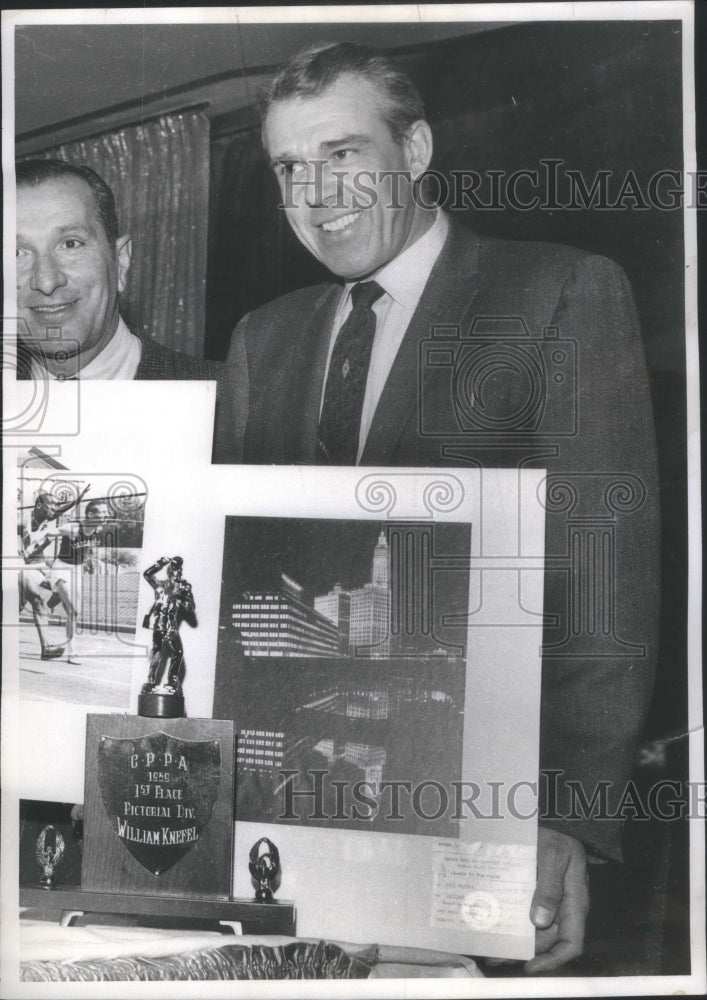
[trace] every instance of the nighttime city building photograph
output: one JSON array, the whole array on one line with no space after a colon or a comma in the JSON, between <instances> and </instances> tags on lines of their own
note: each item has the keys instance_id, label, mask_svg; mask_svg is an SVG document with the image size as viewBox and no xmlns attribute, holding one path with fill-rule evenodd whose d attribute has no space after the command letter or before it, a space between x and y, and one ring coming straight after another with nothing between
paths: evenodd
<instances>
[{"instance_id":1,"label":"nighttime city building photograph","mask_svg":"<svg viewBox=\"0 0 707 1000\"><path fill-rule=\"evenodd\" d=\"M467 667L470 525L453 523L407 523L312 519L230 517L226 518L214 713L235 720L237 731L237 809L241 819L441 836L456 834L452 782L461 778L464 696Z\"/></svg>"}]
</instances>

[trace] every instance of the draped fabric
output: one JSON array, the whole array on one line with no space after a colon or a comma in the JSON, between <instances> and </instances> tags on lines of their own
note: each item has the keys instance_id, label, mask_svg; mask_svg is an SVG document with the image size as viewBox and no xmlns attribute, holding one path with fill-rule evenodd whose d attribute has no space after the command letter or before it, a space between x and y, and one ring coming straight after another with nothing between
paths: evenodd
<instances>
[{"instance_id":1,"label":"draped fabric","mask_svg":"<svg viewBox=\"0 0 707 1000\"><path fill-rule=\"evenodd\" d=\"M330 941L289 941L281 946L232 944L174 955L145 958L139 957L108 958L88 961L31 961L22 963L21 978L23 982L81 981L169 981L321 979L362 979L368 976L376 958L376 947L372 946L354 955L348 955L341 946Z\"/></svg>"},{"instance_id":2,"label":"draped fabric","mask_svg":"<svg viewBox=\"0 0 707 1000\"><path fill-rule=\"evenodd\" d=\"M316 282L331 279L330 273L305 250L291 231L284 212L278 208L280 198L278 186L261 143L259 126L252 126L214 138L211 149L211 205L209 262L207 300L207 357L223 360L227 351L232 331L243 315L277 296Z\"/></svg>"},{"instance_id":3,"label":"draped fabric","mask_svg":"<svg viewBox=\"0 0 707 1000\"><path fill-rule=\"evenodd\" d=\"M192 110L169 114L143 123L51 148L34 155L90 166L106 181L115 195L120 233L133 237L133 257L126 290L121 297L121 311L130 328L193 357L203 358L209 180L209 121L201 111Z\"/></svg>"}]
</instances>

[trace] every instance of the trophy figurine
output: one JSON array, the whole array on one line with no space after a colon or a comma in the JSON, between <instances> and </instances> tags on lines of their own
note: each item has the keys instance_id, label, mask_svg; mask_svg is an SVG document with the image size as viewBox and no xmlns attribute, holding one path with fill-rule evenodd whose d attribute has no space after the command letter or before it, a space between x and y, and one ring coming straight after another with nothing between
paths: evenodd
<instances>
[{"instance_id":1,"label":"trophy figurine","mask_svg":"<svg viewBox=\"0 0 707 1000\"><path fill-rule=\"evenodd\" d=\"M40 887L49 890L54 889L56 884L55 875L55 870L62 861L65 850L65 844L62 834L51 824L42 829L36 841L36 858L42 869L42 874L40 878Z\"/></svg>"},{"instance_id":2,"label":"trophy figurine","mask_svg":"<svg viewBox=\"0 0 707 1000\"><path fill-rule=\"evenodd\" d=\"M273 893L279 887L281 868L278 848L267 838L263 837L254 844L249 853L249 869L253 882L256 887L255 901L268 903L273 902Z\"/></svg>"},{"instance_id":3,"label":"trophy figurine","mask_svg":"<svg viewBox=\"0 0 707 1000\"><path fill-rule=\"evenodd\" d=\"M176 556L172 558L162 556L142 574L155 592L155 599L152 607L144 618L143 627L152 629L153 635L148 682L142 687L138 702L138 716L154 718L180 718L185 716L182 683L184 672L184 655L179 629L183 620L193 627L197 626L192 586L182 578L183 558ZM166 574L162 577L156 576L164 568ZM166 672L166 684L161 682Z\"/></svg>"}]
</instances>

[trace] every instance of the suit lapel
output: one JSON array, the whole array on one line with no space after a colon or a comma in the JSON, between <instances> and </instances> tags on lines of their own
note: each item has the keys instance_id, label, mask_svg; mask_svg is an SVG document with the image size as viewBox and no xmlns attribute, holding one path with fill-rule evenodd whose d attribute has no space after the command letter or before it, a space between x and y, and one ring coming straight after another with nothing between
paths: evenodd
<instances>
[{"instance_id":1,"label":"suit lapel","mask_svg":"<svg viewBox=\"0 0 707 1000\"><path fill-rule=\"evenodd\" d=\"M452 222L446 242L432 271L394 362L374 415L361 459L360 465L385 465L389 463L405 427L422 397L426 376L420 361L421 344L432 336L432 326L441 324L463 326L465 317L477 292L475 278L479 265L479 240L473 233Z\"/></svg>"},{"instance_id":2,"label":"suit lapel","mask_svg":"<svg viewBox=\"0 0 707 1000\"><path fill-rule=\"evenodd\" d=\"M296 369L287 380L288 384L295 387L295 398L285 402L286 421L284 454L292 456L295 462L314 465L316 457L317 431L330 334L342 286L332 284L325 289L317 301L301 335L296 342L302 347L298 350Z\"/></svg>"}]
</instances>

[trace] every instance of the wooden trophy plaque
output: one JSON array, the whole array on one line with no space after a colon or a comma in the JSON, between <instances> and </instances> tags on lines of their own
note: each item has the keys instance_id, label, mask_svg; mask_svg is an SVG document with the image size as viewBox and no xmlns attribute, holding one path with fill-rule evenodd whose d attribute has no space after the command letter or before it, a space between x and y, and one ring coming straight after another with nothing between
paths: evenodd
<instances>
[{"instance_id":1,"label":"wooden trophy plaque","mask_svg":"<svg viewBox=\"0 0 707 1000\"><path fill-rule=\"evenodd\" d=\"M81 885L84 892L129 893L225 899L230 897L234 821L233 810L234 726L232 721L91 714L87 718L85 781L84 844Z\"/></svg>"}]
</instances>

